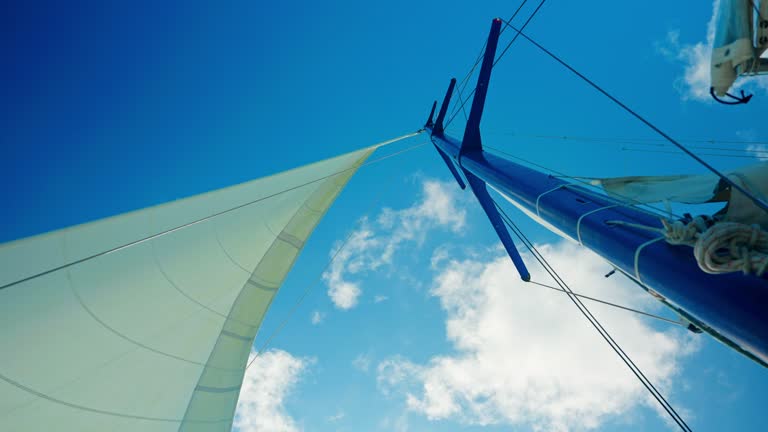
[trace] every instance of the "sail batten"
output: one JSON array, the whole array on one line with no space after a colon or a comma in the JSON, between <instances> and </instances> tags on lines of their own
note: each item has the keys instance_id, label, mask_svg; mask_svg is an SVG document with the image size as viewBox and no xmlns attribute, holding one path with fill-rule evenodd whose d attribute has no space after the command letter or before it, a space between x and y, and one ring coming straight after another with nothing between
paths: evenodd
<instances>
[{"instance_id":1,"label":"sail batten","mask_svg":"<svg viewBox=\"0 0 768 432\"><path fill-rule=\"evenodd\" d=\"M14 354L0 359L0 422L10 430L58 430L65 424L84 430L145 430L154 431L229 430L252 342L271 302L316 225L349 180L377 145L279 174L151 208L0 245L0 285L12 284L0 291L0 334L9 346L18 347Z\"/></svg>"}]
</instances>

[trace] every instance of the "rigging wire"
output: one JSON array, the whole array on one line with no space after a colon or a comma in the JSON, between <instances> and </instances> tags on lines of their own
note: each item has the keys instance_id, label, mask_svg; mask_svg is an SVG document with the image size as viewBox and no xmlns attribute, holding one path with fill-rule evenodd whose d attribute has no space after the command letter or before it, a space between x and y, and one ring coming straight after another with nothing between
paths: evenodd
<instances>
[{"instance_id":1,"label":"rigging wire","mask_svg":"<svg viewBox=\"0 0 768 432\"><path fill-rule=\"evenodd\" d=\"M245 370L248 370L258 357L264 353L274 338L281 332L315 286L318 286L323 276L342 251L347 245L356 231L351 230L323 267L320 273L315 281L307 286L294 303L290 310L285 315L278 326L273 330L262 344L248 363ZM371 202L367 209L363 214L366 215L372 212L377 205L381 202L382 197L380 193ZM358 219L359 225L363 219Z\"/></svg>"},{"instance_id":2,"label":"rigging wire","mask_svg":"<svg viewBox=\"0 0 768 432\"><path fill-rule=\"evenodd\" d=\"M729 147L731 148L721 147L699 146L689 146L689 148L694 148L702 150L710 150L722 152L737 153L743 153L757 155L768 154L768 149L764 150L744 148L737 148ZM616 143L619 144L627 144L644 147L674 148L675 147L666 144L638 143L627 142L625 143Z\"/></svg>"},{"instance_id":3,"label":"rigging wire","mask_svg":"<svg viewBox=\"0 0 768 432\"><path fill-rule=\"evenodd\" d=\"M430 143L427 142L409 147L379 158L368 161L358 166L342 170L280 191L213 214L151 235L138 240L132 241L105 251L99 252L85 257L17 280L0 286L0 290L8 288L39 277L92 260L96 258L114 253L146 242L206 221L274 197L309 185L351 170L355 170L396 156L426 145ZM424 129L395 138L378 144L380 146L384 146L399 141L419 135Z\"/></svg>"},{"instance_id":4,"label":"rigging wire","mask_svg":"<svg viewBox=\"0 0 768 432\"><path fill-rule=\"evenodd\" d=\"M629 144L665 147L673 147L668 144L667 140L654 138L620 137L602 137L580 136L558 135L524 134L519 134L514 132L486 131L485 134L490 135L494 135L509 136L513 138L522 139L561 140L594 143L606 143ZM688 143L717 145L732 144L760 146L768 145L768 141L736 140L696 139L680 139L679 141ZM701 147L693 145L688 148L696 148L718 150L739 151L747 149L728 147L730 148L718 147ZM768 149L764 150L749 150L757 152L768 152Z\"/></svg>"},{"instance_id":5,"label":"rigging wire","mask_svg":"<svg viewBox=\"0 0 768 432\"><path fill-rule=\"evenodd\" d=\"M299 297L275 330L268 336L266 340L259 348L244 369L248 370L258 357L264 353L274 338L281 332L293 315L298 309L311 291L319 282L322 278L322 276L349 242L355 231L351 230L322 269L315 283L309 284ZM573 292L573 295L616 308L632 312L685 328L688 324L650 313L585 295ZM532 284L562 292L567 292L560 288L530 280ZM376 205L382 197L378 196L371 204L365 214L369 213Z\"/></svg>"},{"instance_id":6,"label":"rigging wire","mask_svg":"<svg viewBox=\"0 0 768 432\"><path fill-rule=\"evenodd\" d=\"M733 154L711 153L699 153L700 155L718 157L751 159L768 157L768 151L763 153L754 153L750 155L744 154ZM654 153L671 154L681 156L687 156L679 152L673 151L656 150L635 148L622 147L621 150L624 151L634 152L649 153Z\"/></svg>"},{"instance_id":7,"label":"rigging wire","mask_svg":"<svg viewBox=\"0 0 768 432\"><path fill-rule=\"evenodd\" d=\"M489 133L489 135L511 135L516 138L527 139L556 140L572 141L590 143L603 143L618 144L667 149L675 147L668 144L664 144L664 140L645 139L637 138L617 138L577 137L545 135L520 135L512 133ZM722 153L700 153L700 155L718 157L740 158L749 159L763 159L768 158L768 149L763 150L758 148L713 147L709 146L692 145L687 147L703 150L717 151ZM627 147L623 147L619 150L628 151L685 155L678 152ZM696 140L699 142L720 143L739 143L754 146L764 146L763 142L751 141L727 141L705 140ZM546 144L554 144L551 141ZM687 142L694 142L692 139Z\"/></svg>"},{"instance_id":8,"label":"rigging wire","mask_svg":"<svg viewBox=\"0 0 768 432\"><path fill-rule=\"evenodd\" d=\"M463 99L462 93L465 89L469 82L469 79L472 75L474 71L480 63L483 57L486 45L487 45L487 40L485 40L481 48L476 60L471 68L459 84L458 91L459 98L455 100L453 109L451 113L451 117L456 112L459 101ZM527 2L529 0L523 0L511 17L507 21L512 22ZM506 21L500 32L500 36L509 26ZM465 120L467 119L467 115L462 104L461 108L464 113Z\"/></svg>"},{"instance_id":9,"label":"rigging wire","mask_svg":"<svg viewBox=\"0 0 768 432\"><path fill-rule=\"evenodd\" d=\"M574 293L571 289L533 244L509 217L499 204L493 199L494 204L501 214L505 223L522 242L544 269L563 290L583 315L598 332L625 364L640 381L643 385L683 431L691 432L691 429L684 420L632 360L596 318Z\"/></svg>"},{"instance_id":10,"label":"rigging wire","mask_svg":"<svg viewBox=\"0 0 768 432\"><path fill-rule=\"evenodd\" d=\"M515 138L524 139L557 140L591 143L604 143L628 145L666 149L675 148L664 140L637 138L614 138L575 136L557 135L521 135L513 133L492 133L488 135L510 135ZM761 147L753 148L717 147L697 145L689 145L688 149L710 150L722 153L699 153L699 155L707 156L752 159L761 159L768 158L768 149L759 149L768 142L760 141L740 141L732 140L728 141L708 140L684 140L690 142L733 144L741 144ZM621 147L620 151L627 151L684 155L680 152L627 147ZM546 144L555 144L551 141Z\"/></svg>"},{"instance_id":11,"label":"rigging wire","mask_svg":"<svg viewBox=\"0 0 768 432\"><path fill-rule=\"evenodd\" d=\"M612 197L598 192L592 189L600 190L595 185L581 177L572 176L515 155L498 148L485 144L483 148L495 151L506 156L555 174L561 178L566 178L582 184L589 188L582 191L599 196L601 198L606 198L611 199ZM680 219L682 216L674 213L667 209L661 209L651 204L638 202L618 193L614 193L615 197L621 198L615 201L628 206L633 206L637 209L655 217L664 218L674 216Z\"/></svg>"},{"instance_id":12,"label":"rigging wire","mask_svg":"<svg viewBox=\"0 0 768 432\"><path fill-rule=\"evenodd\" d=\"M496 59L491 67L495 67L497 63L501 60L511 46L517 39L521 33L521 32L511 25L512 19L508 20L502 20L505 24L504 29L509 27L518 32L505 47L500 55ZM535 9L522 25L521 29L525 29L527 26L539 11L546 1L547 0L541 0ZM466 103L474 94L477 88L476 86L461 103L460 109L463 109ZM449 126L458 113L456 111L445 124L445 130ZM512 18L514 18L522 7L522 4L515 13Z\"/></svg>"},{"instance_id":13,"label":"rigging wire","mask_svg":"<svg viewBox=\"0 0 768 432\"><path fill-rule=\"evenodd\" d=\"M510 27L536 47L576 75L596 90L601 93L623 109L628 113L640 121L695 160L703 166L715 174L732 188L745 195L759 207L768 213L768 204L736 183L728 177L702 159L679 142L664 132L648 120L630 108L618 99L564 61L556 55L522 32L525 28L518 29L510 23Z\"/></svg>"},{"instance_id":14,"label":"rigging wire","mask_svg":"<svg viewBox=\"0 0 768 432\"><path fill-rule=\"evenodd\" d=\"M672 324L687 327L687 325L681 321L669 319L664 317L614 303L577 293L573 292L573 295L577 297L587 299L596 302L642 315L662 321ZM529 283L546 288L566 293L567 291L557 287L531 280L530 279Z\"/></svg>"}]
</instances>

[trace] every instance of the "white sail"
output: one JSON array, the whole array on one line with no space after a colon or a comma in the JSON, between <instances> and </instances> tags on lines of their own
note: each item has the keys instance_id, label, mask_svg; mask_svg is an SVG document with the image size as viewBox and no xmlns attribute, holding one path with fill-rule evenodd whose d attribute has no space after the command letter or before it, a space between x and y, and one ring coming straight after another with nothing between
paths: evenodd
<instances>
[{"instance_id":1,"label":"white sail","mask_svg":"<svg viewBox=\"0 0 768 432\"><path fill-rule=\"evenodd\" d=\"M0 250L0 335L4 348L0 360L0 426L7 431L229 431L246 363L256 333L273 298L311 232L353 174L375 149L375 146L279 174L170 203L1 245Z\"/></svg>"},{"instance_id":2,"label":"white sail","mask_svg":"<svg viewBox=\"0 0 768 432\"><path fill-rule=\"evenodd\" d=\"M635 203L649 203L667 201L695 204L710 202L728 202L727 207L724 212L723 220L747 224L758 224L768 229L768 215L746 196L739 192L733 192L714 174L702 175L641 176L593 179L593 183L601 185L608 193L620 200ZM768 163L764 162L729 171L725 174L734 182L762 200L768 199Z\"/></svg>"}]
</instances>

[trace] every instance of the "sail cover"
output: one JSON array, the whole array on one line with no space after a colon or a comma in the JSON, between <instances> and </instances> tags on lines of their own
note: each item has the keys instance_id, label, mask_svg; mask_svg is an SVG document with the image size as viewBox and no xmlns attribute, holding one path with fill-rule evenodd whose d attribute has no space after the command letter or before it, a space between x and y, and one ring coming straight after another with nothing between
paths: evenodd
<instances>
[{"instance_id":1,"label":"sail cover","mask_svg":"<svg viewBox=\"0 0 768 432\"><path fill-rule=\"evenodd\" d=\"M749 224L758 224L768 229L768 215L748 198L739 192L732 193L725 183L720 181L719 177L713 174L701 175L641 176L593 179L593 183L600 185L611 195L621 200L639 204L667 201L695 204L710 202L729 202L722 220ZM768 162L747 166L725 173L729 179L764 201L768 195Z\"/></svg>"},{"instance_id":2,"label":"sail cover","mask_svg":"<svg viewBox=\"0 0 768 432\"><path fill-rule=\"evenodd\" d=\"M353 174L376 148L375 146L278 174L181 200L1 245L0 250L0 335L4 348L0 360L0 424L8 431L229 431L249 353L257 331L275 294L311 232Z\"/></svg>"}]
</instances>

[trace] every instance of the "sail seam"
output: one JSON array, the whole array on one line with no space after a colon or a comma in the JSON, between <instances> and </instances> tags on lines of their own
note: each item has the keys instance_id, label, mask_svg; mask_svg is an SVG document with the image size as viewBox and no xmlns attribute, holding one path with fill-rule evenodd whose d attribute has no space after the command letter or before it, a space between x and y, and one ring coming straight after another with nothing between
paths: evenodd
<instances>
[{"instance_id":1,"label":"sail seam","mask_svg":"<svg viewBox=\"0 0 768 432\"><path fill-rule=\"evenodd\" d=\"M124 340L136 346L157 354L195 365L201 366L205 366L205 363L199 362L156 349L142 343L132 338L112 327L97 316L85 303L77 290L73 281L69 270L67 272L67 279L72 292L80 305L93 320L110 332ZM213 366L215 368L226 371L235 371L238 369L224 368ZM199 310L184 317L180 322L185 320L191 317L199 311Z\"/></svg>"},{"instance_id":2,"label":"sail seam","mask_svg":"<svg viewBox=\"0 0 768 432\"><path fill-rule=\"evenodd\" d=\"M224 388L205 386L199 385L194 389L197 391L202 391L212 393L228 393L240 390L241 386L223 387Z\"/></svg>"},{"instance_id":3,"label":"sail seam","mask_svg":"<svg viewBox=\"0 0 768 432\"><path fill-rule=\"evenodd\" d=\"M232 257L224 245L220 238L217 228L214 228L214 232L217 242L222 250L222 251L231 262L236 266L241 269L249 275L253 273L243 266Z\"/></svg>"},{"instance_id":4,"label":"sail seam","mask_svg":"<svg viewBox=\"0 0 768 432\"><path fill-rule=\"evenodd\" d=\"M249 327L255 328L257 326L251 323L246 322L231 318L226 315L199 301L183 290L172 280L165 270L157 254L154 242L150 242L156 264L161 273L168 283L178 291L178 292L191 301L212 313L225 319L226 320L230 320Z\"/></svg>"},{"instance_id":5,"label":"sail seam","mask_svg":"<svg viewBox=\"0 0 768 432\"><path fill-rule=\"evenodd\" d=\"M17 388L31 394L54 403L66 406L72 408L94 413L117 417L151 421L175 423L181 423L183 420L191 423L214 424L232 420L229 418L225 418L213 420L191 420L177 419L136 415L109 411L77 404L65 401L36 390L12 379L0 373L0 379Z\"/></svg>"},{"instance_id":6,"label":"sail seam","mask_svg":"<svg viewBox=\"0 0 768 432\"><path fill-rule=\"evenodd\" d=\"M239 340L249 342L253 339L252 338L245 336L240 335L226 330L224 330L220 333L222 334Z\"/></svg>"}]
</instances>

